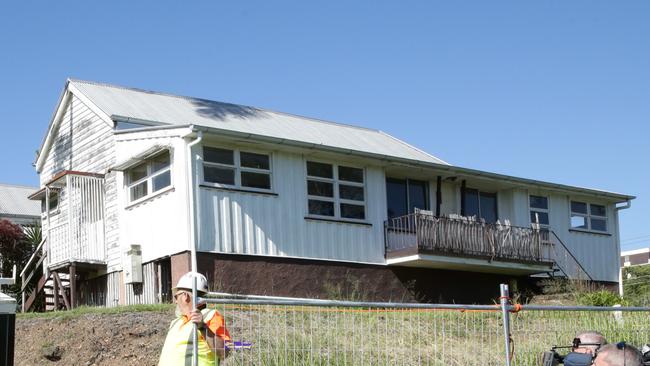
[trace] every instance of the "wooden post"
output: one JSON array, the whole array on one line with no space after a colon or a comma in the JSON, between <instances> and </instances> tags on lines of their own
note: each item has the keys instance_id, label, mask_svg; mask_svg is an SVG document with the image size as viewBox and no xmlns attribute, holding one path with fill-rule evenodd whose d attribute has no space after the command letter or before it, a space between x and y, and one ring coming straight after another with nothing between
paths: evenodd
<instances>
[{"instance_id":1,"label":"wooden post","mask_svg":"<svg viewBox=\"0 0 650 366\"><path fill-rule=\"evenodd\" d=\"M464 216L466 215L465 210L465 197L466 185L466 181L464 180L462 180L461 185L461 215Z\"/></svg>"},{"instance_id":2,"label":"wooden post","mask_svg":"<svg viewBox=\"0 0 650 366\"><path fill-rule=\"evenodd\" d=\"M53 283L53 302L54 310L57 311L59 306L59 289L57 281L53 279L52 281Z\"/></svg>"},{"instance_id":3,"label":"wooden post","mask_svg":"<svg viewBox=\"0 0 650 366\"><path fill-rule=\"evenodd\" d=\"M440 217L441 206L442 200L441 185L442 177L438 175L437 180L436 199L436 217Z\"/></svg>"},{"instance_id":4,"label":"wooden post","mask_svg":"<svg viewBox=\"0 0 650 366\"><path fill-rule=\"evenodd\" d=\"M69 270L70 293L70 305L71 309L74 309L76 304L76 265L75 263L71 263Z\"/></svg>"}]
</instances>

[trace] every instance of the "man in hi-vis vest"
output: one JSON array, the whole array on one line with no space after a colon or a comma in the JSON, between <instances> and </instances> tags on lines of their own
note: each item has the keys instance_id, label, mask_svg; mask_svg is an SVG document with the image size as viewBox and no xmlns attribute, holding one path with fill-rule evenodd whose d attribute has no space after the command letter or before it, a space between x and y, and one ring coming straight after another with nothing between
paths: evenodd
<instances>
[{"instance_id":1,"label":"man in hi-vis vest","mask_svg":"<svg viewBox=\"0 0 650 366\"><path fill-rule=\"evenodd\" d=\"M176 305L176 312L177 318L172 321L160 356L159 366L169 366L192 365L193 349L193 340L194 322L199 330L198 339L198 365L216 365L226 357L224 342L231 341L229 333L225 326L223 317L214 309L204 308L200 310L192 308L192 281L196 276L197 282L197 291L200 297L208 292L207 279L201 274L189 272L181 277L176 287L172 289Z\"/></svg>"}]
</instances>

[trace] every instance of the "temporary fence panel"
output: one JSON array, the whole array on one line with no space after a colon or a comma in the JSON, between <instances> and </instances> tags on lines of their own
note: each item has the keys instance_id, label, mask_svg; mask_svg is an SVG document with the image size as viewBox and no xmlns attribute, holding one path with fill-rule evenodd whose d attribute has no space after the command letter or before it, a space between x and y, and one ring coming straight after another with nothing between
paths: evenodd
<instances>
[{"instance_id":1,"label":"temporary fence panel","mask_svg":"<svg viewBox=\"0 0 650 366\"><path fill-rule=\"evenodd\" d=\"M227 360L227 365L506 365L504 319L501 305L410 304L351 302L247 296L243 298L207 298L210 307L216 307L223 316L232 337L237 343L229 345L233 350ZM613 342L624 340L637 347L650 341L650 308L614 308L518 306L507 305L510 321L511 365L540 365L541 353L556 345L570 345L577 333L593 330L599 331Z\"/></svg>"}]
</instances>

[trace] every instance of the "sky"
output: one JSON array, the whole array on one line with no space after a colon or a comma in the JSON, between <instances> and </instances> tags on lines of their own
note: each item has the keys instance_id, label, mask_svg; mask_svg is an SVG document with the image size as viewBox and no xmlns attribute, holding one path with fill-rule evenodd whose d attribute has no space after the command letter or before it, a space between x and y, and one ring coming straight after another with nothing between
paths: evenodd
<instances>
[{"instance_id":1,"label":"sky","mask_svg":"<svg viewBox=\"0 0 650 366\"><path fill-rule=\"evenodd\" d=\"M38 178L32 165L67 77L71 77L255 106L381 130L406 141L454 165L522 177L636 195L631 208L620 212L622 249L650 247L650 126L650 0L631 0L623 2L589 0L561 1L272 1L124 1L96 2L52 1L13 1L0 4L0 139L0 182L37 186Z\"/></svg>"}]
</instances>

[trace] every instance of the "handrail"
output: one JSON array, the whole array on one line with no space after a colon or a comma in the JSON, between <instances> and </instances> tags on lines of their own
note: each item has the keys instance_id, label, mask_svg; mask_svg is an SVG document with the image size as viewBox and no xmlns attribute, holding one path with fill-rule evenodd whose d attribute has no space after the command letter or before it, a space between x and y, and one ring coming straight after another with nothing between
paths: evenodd
<instances>
[{"instance_id":1,"label":"handrail","mask_svg":"<svg viewBox=\"0 0 650 366\"><path fill-rule=\"evenodd\" d=\"M21 278L22 278L29 267L31 267L32 263L35 259L36 255L43 246L47 239L48 238L44 237L31 256L23 268L20 274ZM48 253L44 252L44 256Z\"/></svg>"},{"instance_id":2,"label":"handrail","mask_svg":"<svg viewBox=\"0 0 650 366\"><path fill-rule=\"evenodd\" d=\"M562 246L564 249L570 256L582 271L588 278L591 282L593 279L573 254L567 247L554 231L550 230L548 231L553 234L553 235ZM565 269L560 268L564 274L568 277L569 277L567 273L563 270ZM556 263L557 265L557 260Z\"/></svg>"}]
</instances>

